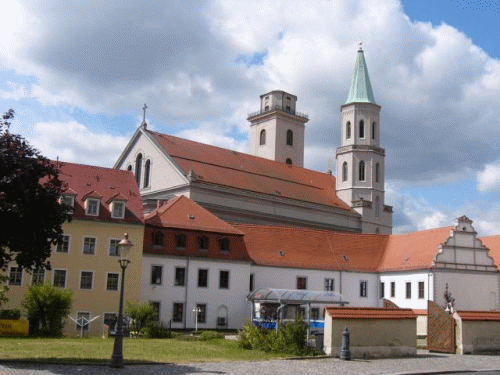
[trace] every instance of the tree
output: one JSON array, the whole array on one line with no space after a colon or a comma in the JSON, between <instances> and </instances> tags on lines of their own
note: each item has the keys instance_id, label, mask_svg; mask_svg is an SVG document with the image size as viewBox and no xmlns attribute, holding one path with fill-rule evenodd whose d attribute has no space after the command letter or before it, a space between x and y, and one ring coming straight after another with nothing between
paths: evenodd
<instances>
[{"instance_id":1,"label":"tree","mask_svg":"<svg viewBox=\"0 0 500 375\"><path fill-rule=\"evenodd\" d=\"M158 319L157 313L155 311L154 306L150 302L146 302L140 303L141 302L133 303L128 301L126 305L125 311L125 315L132 319L132 331L134 331L136 335L145 327L150 323Z\"/></svg>"},{"instance_id":2,"label":"tree","mask_svg":"<svg viewBox=\"0 0 500 375\"><path fill-rule=\"evenodd\" d=\"M0 234L0 268L5 272L8 264L13 261L19 266L25 269L32 270L38 268L50 269L50 264L47 260L51 253L51 246L62 240L62 225L68 218L69 208L60 204L59 199L66 187L65 183L59 179L60 170L57 163L42 156L39 151L32 147L19 135L12 134L9 130L10 122L14 117L14 110L11 109L4 114L0 124L0 220L2 227Z\"/></svg>"},{"instance_id":3,"label":"tree","mask_svg":"<svg viewBox=\"0 0 500 375\"><path fill-rule=\"evenodd\" d=\"M71 290L60 289L55 287L47 280L44 284L37 283L33 284L25 294L25 299L22 304L26 309L30 327L30 334L52 337L57 337L62 335L62 330L64 322L63 318L69 314L71 309L73 294Z\"/></svg>"}]
</instances>

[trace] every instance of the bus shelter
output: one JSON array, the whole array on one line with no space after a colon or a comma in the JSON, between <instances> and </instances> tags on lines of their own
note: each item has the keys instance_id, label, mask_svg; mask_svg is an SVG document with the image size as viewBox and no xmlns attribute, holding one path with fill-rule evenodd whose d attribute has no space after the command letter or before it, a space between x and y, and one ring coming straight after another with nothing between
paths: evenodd
<instances>
[{"instance_id":1,"label":"bus shelter","mask_svg":"<svg viewBox=\"0 0 500 375\"><path fill-rule=\"evenodd\" d=\"M308 325L308 338L312 326L318 328L311 320L311 305L338 305L343 306L348 304L349 302L343 299L342 295L336 292L330 291L320 291L298 290L285 289L261 288L254 291L247 296L247 300L252 302L251 316L251 320L255 325L256 319L256 304L263 305L269 304L278 305L276 312L276 316L270 317L259 317L262 326L269 328L277 327L277 320L285 320L285 314L287 310L287 306L305 306L305 319Z\"/></svg>"}]
</instances>

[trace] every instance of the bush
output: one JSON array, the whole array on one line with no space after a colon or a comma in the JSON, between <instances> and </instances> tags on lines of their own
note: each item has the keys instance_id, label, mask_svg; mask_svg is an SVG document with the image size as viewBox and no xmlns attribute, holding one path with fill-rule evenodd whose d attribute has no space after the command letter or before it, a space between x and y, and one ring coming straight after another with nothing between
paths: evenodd
<instances>
[{"instance_id":1,"label":"bush","mask_svg":"<svg viewBox=\"0 0 500 375\"><path fill-rule=\"evenodd\" d=\"M19 320L21 316L21 310L18 308L14 308L10 309L5 309L0 311L0 319Z\"/></svg>"},{"instance_id":2,"label":"bush","mask_svg":"<svg viewBox=\"0 0 500 375\"><path fill-rule=\"evenodd\" d=\"M206 341L218 339L225 339L225 337L224 333L220 332L212 331L202 331L200 334L200 340L202 341Z\"/></svg>"},{"instance_id":3,"label":"bush","mask_svg":"<svg viewBox=\"0 0 500 375\"><path fill-rule=\"evenodd\" d=\"M144 329L145 337L144 335L145 338L156 339L169 339L173 337L173 335L171 331L167 328L162 326L162 325L159 326L155 324L151 323Z\"/></svg>"},{"instance_id":4,"label":"bush","mask_svg":"<svg viewBox=\"0 0 500 375\"><path fill-rule=\"evenodd\" d=\"M133 303L128 301L126 305L125 311L125 315L131 318L131 333L134 332L136 336L144 328L154 321L158 319L157 315L152 304L148 302L138 303Z\"/></svg>"},{"instance_id":5,"label":"bush","mask_svg":"<svg viewBox=\"0 0 500 375\"><path fill-rule=\"evenodd\" d=\"M247 323L239 334L239 338L238 343L240 347L247 349L255 349L273 353L284 353L298 355L309 355L314 353L314 349L307 346L306 340L307 330L307 326L300 317L293 322L286 324L280 323L277 332L273 330L268 331L254 326L250 323Z\"/></svg>"},{"instance_id":6,"label":"bush","mask_svg":"<svg viewBox=\"0 0 500 375\"><path fill-rule=\"evenodd\" d=\"M72 290L65 290L54 287L48 280L42 284L33 284L25 294L25 299L22 304L26 308L30 327L30 336L31 334L49 337L57 337L62 335L63 322L63 318L69 314L71 309L73 294Z\"/></svg>"}]
</instances>

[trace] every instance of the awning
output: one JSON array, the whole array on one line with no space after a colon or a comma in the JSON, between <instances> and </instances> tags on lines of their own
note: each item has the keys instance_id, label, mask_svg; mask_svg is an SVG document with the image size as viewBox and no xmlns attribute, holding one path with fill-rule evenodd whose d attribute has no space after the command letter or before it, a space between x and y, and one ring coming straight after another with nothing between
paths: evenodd
<instances>
[{"instance_id":1,"label":"awning","mask_svg":"<svg viewBox=\"0 0 500 375\"><path fill-rule=\"evenodd\" d=\"M298 290L282 289L264 288L260 288L251 293L247 296L247 300L251 301L274 302L285 304L306 304L310 303L321 304L348 304L348 301L344 300L341 294L331 291L320 291Z\"/></svg>"}]
</instances>

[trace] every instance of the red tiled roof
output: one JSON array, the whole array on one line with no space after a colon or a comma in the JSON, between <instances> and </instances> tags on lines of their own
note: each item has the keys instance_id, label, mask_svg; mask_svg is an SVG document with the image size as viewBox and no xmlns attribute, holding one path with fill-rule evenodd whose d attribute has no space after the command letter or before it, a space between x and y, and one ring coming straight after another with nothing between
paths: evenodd
<instances>
[{"instance_id":1,"label":"red tiled roof","mask_svg":"<svg viewBox=\"0 0 500 375\"><path fill-rule=\"evenodd\" d=\"M403 309L395 309L393 308L389 309L364 307L326 307L327 314L334 319L416 319L417 315L409 308Z\"/></svg>"},{"instance_id":2,"label":"red tiled roof","mask_svg":"<svg viewBox=\"0 0 500 375\"><path fill-rule=\"evenodd\" d=\"M467 321L500 321L500 311L473 311L461 310L457 310L457 312L461 319Z\"/></svg>"},{"instance_id":3,"label":"red tiled roof","mask_svg":"<svg viewBox=\"0 0 500 375\"><path fill-rule=\"evenodd\" d=\"M94 197L101 198L100 208L98 217L85 215L85 210L83 204L80 199L76 199L74 209L73 218L77 219L96 220L103 220L113 222L121 222L135 224L143 224L143 206L141 197L133 173L128 171L99 167L79 164L59 162L59 166L61 170L60 179L66 181L68 185L68 194L84 197ZM120 194L127 199L125 217L124 219L119 219L111 218L110 207L106 203L110 197Z\"/></svg>"},{"instance_id":4,"label":"red tiled roof","mask_svg":"<svg viewBox=\"0 0 500 375\"><path fill-rule=\"evenodd\" d=\"M382 258L389 236L385 235L345 233L303 228L242 224L234 224L235 227L245 233L244 237L248 254L257 265L269 266L337 270L368 271L375 271Z\"/></svg>"},{"instance_id":5,"label":"red tiled roof","mask_svg":"<svg viewBox=\"0 0 500 375\"><path fill-rule=\"evenodd\" d=\"M190 170L196 175L199 181L249 191L334 207L354 213L352 209L336 195L336 178L327 174L234 151L216 147L163 134L147 130L147 131L157 143L179 166L187 174Z\"/></svg>"},{"instance_id":6,"label":"red tiled roof","mask_svg":"<svg viewBox=\"0 0 500 375\"><path fill-rule=\"evenodd\" d=\"M450 231L453 227L440 228L390 236L382 261L378 267L378 271L384 272L394 270L406 270L428 268L432 267L434 263L435 257L439 250L438 246L446 241L450 235Z\"/></svg>"},{"instance_id":7,"label":"red tiled roof","mask_svg":"<svg viewBox=\"0 0 500 375\"><path fill-rule=\"evenodd\" d=\"M128 201L128 198L124 196L124 195L119 192L113 196L112 196L105 202L109 204L110 203L113 201L124 201L124 202Z\"/></svg>"},{"instance_id":8,"label":"red tiled roof","mask_svg":"<svg viewBox=\"0 0 500 375\"><path fill-rule=\"evenodd\" d=\"M483 237L479 239L482 241L483 245L487 247L490 251L489 250L489 254L493 259L494 261L496 266L500 268L500 235L495 235L493 236Z\"/></svg>"},{"instance_id":9,"label":"red tiled roof","mask_svg":"<svg viewBox=\"0 0 500 375\"><path fill-rule=\"evenodd\" d=\"M146 223L153 226L169 228L177 228L204 231L231 234L243 235L243 233L211 213L193 201L183 195L170 200L160 207L148 214L145 218Z\"/></svg>"}]
</instances>

